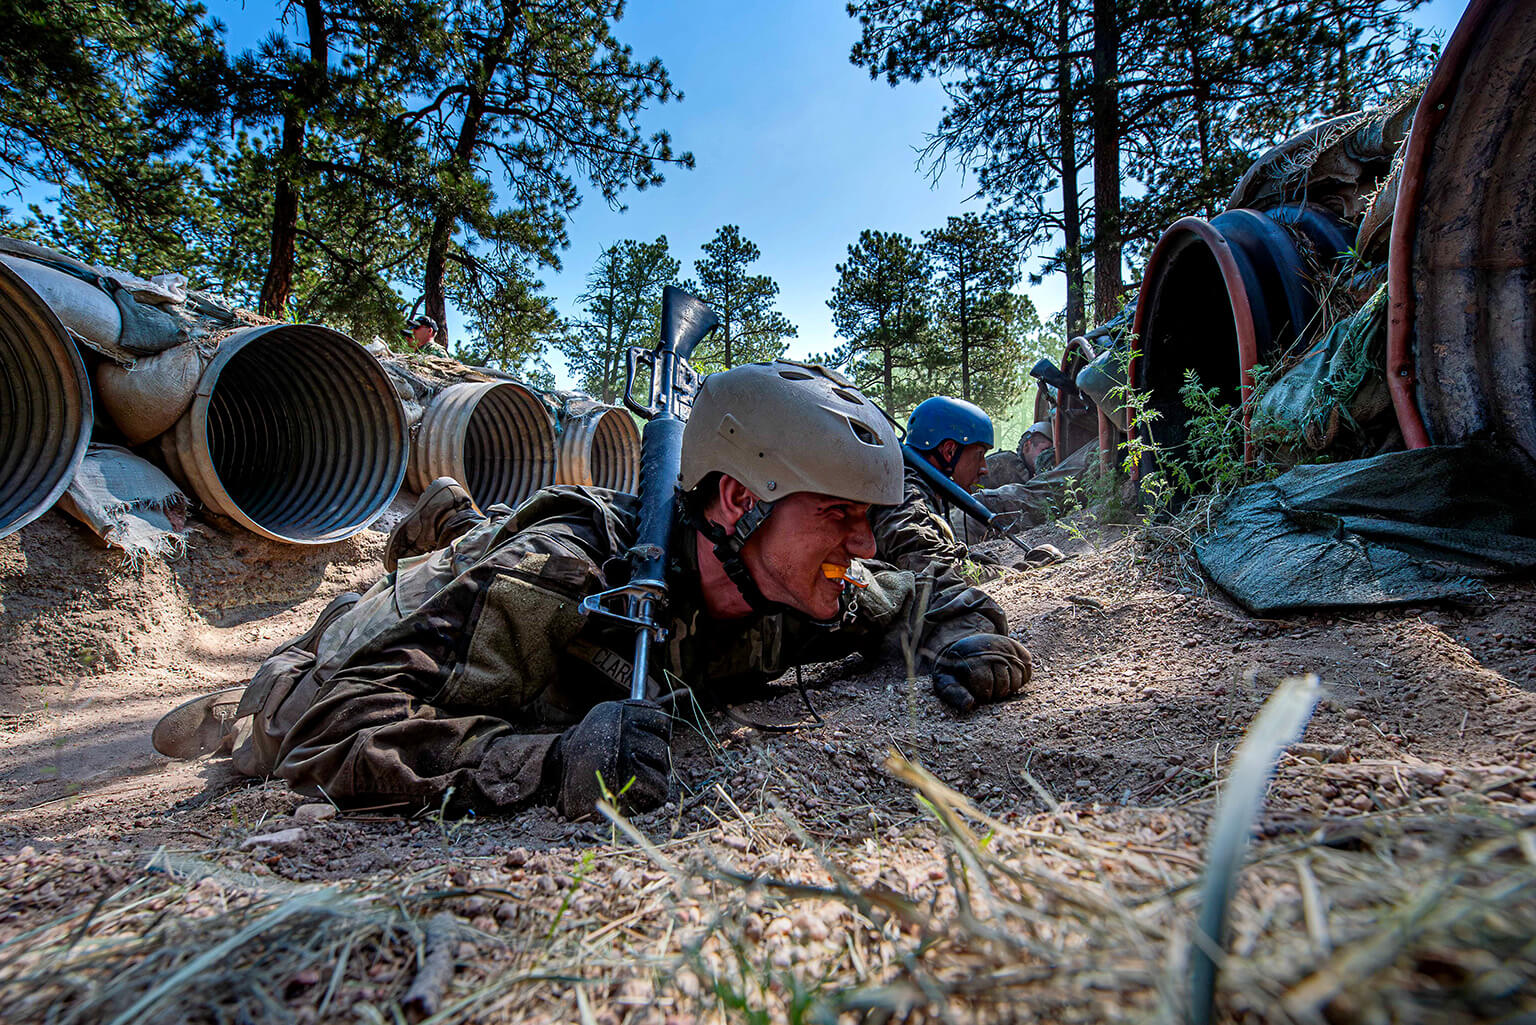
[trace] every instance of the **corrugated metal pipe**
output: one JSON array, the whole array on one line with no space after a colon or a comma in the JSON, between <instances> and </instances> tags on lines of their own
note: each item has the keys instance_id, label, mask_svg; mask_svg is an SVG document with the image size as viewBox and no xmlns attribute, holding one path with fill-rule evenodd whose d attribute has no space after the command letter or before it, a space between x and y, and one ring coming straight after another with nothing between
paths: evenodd
<instances>
[{"instance_id":1,"label":"corrugated metal pipe","mask_svg":"<svg viewBox=\"0 0 1536 1025\"><path fill-rule=\"evenodd\" d=\"M407 436L403 409L391 383L376 359L348 336L317 325L276 325L241 329L224 338L200 378L192 405L161 439L161 450L172 474L191 489L207 508L273 540L303 544L331 543L362 531L382 513L397 493L406 472Z\"/></svg>"},{"instance_id":2,"label":"corrugated metal pipe","mask_svg":"<svg viewBox=\"0 0 1536 1025\"><path fill-rule=\"evenodd\" d=\"M1516 445L1536 460L1536 196L1531 187L1536 148L1531 111L1536 104L1536 3L1473 0L1444 50L1420 103L1404 157L1392 223L1389 262L1388 380L1404 441L1415 448L1494 435Z\"/></svg>"},{"instance_id":3,"label":"corrugated metal pipe","mask_svg":"<svg viewBox=\"0 0 1536 1025\"><path fill-rule=\"evenodd\" d=\"M557 422L558 456L556 483L593 486L632 493L638 488L640 457L640 435L630 414L622 408L590 402L572 401L566 404Z\"/></svg>"},{"instance_id":4,"label":"corrugated metal pipe","mask_svg":"<svg viewBox=\"0 0 1536 1025\"><path fill-rule=\"evenodd\" d=\"M1219 402L1243 406L1246 457L1255 456L1247 431L1253 388L1252 369L1256 363L1272 364L1278 356L1314 334L1319 271L1348 250L1353 233L1330 213L1317 208L1292 206L1263 211L1229 210L1208 221L1191 216L1179 220L1164 233L1148 261L1135 314L1130 379L1133 387L1150 393L1147 406L1161 415L1141 427L1161 448L1176 449L1187 441L1190 413L1180 395L1188 369L1196 371L1204 388L1220 388Z\"/></svg>"},{"instance_id":5,"label":"corrugated metal pipe","mask_svg":"<svg viewBox=\"0 0 1536 1025\"><path fill-rule=\"evenodd\" d=\"M411 486L421 492L436 476L451 476L463 485L482 509L499 502L514 506L539 489L555 482L556 452L554 421L545 405L533 391L512 381L451 384L436 396L426 410L412 446L410 466Z\"/></svg>"},{"instance_id":6,"label":"corrugated metal pipe","mask_svg":"<svg viewBox=\"0 0 1536 1025\"><path fill-rule=\"evenodd\" d=\"M89 379L80 355L63 324L31 287L11 270L0 263L0 537L16 531L48 510L67 488L86 453L93 425L93 411Z\"/></svg>"},{"instance_id":7,"label":"corrugated metal pipe","mask_svg":"<svg viewBox=\"0 0 1536 1025\"><path fill-rule=\"evenodd\" d=\"M1108 441L1100 422L1103 415L1092 400L1079 389L1075 383L1078 375L1098 354L1093 343L1084 336L1077 336L1070 339L1062 355L1061 370L1074 387L1069 391L1064 389L1060 392L1052 420L1053 447L1060 461L1090 442L1097 441L1104 447Z\"/></svg>"}]
</instances>

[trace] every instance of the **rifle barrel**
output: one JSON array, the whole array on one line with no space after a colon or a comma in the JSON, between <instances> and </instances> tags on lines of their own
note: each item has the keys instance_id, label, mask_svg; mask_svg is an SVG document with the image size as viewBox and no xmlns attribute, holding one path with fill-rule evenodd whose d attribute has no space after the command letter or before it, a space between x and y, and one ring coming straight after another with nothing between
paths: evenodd
<instances>
[{"instance_id":1,"label":"rifle barrel","mask_svg":"<svg viewBox=\"0 0 1536 1025\"><path fill-rule=\"evenodd\" d=\"M908 443L902 442L902 453L905 463L930 485L966 514L990 529L996 529L1027 554L1030 549L1009 531L1004 530L993 522L1001 518L1001 514L994 513L949 477L943 473Z\"/></svg>"}]
</instances>

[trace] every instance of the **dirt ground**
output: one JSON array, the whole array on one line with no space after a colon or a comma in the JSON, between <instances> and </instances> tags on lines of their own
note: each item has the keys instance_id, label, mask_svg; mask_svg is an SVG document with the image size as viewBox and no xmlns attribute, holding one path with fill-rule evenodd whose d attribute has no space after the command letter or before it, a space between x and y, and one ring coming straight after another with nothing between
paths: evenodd
<instances>
[{"instance_id":1,"label":"dirt ground","mask_svg":"<svg viewBox=\"0 0 1536 1025\"><path fill-rule=\"evenodd\" d=\"M0 543L0 982L10 1020L583 1020L1114 1020L1167 1017L1182 999L1194 881L1232 752L1281 679L1315 672L1329 687L1301 742L1284 755L1261 822L1258 854L1234 905L1234 961L1223 974L1218 1007L1229 1021L1507 1021L1536 1007L1527 928L1536 898L1536 586L1495 584L1483 602L1254 620L1218 594L1150 572L1122 528L1031 530L1072 557L989 585L1036 661L1025 697L958 717L898 668L852 660L806 669L812 713L794 689L736 710L756 722L804 725L784 733L761 732L718 714L679 734L675 801L628 824L564 822L547 809L480 822L313 808L279 784L237 779L221 759L171 763L151 750L148 731L161 713L194 694L243 682L270 648L302 630L333 595L374 581L386 530L409 505L403 496L370 532L323 548L270 544L233 526L195 525L185 558L130 568L56 511ZM256 950L248 923L283 921L306 937L281 963ZM1385 949L1378 929L1436 885L1446 891ZM945 816L948 788L965 796L973 832ZM1481 910L1441 922L1455 893Z\"/></svg>"}]
</instances>

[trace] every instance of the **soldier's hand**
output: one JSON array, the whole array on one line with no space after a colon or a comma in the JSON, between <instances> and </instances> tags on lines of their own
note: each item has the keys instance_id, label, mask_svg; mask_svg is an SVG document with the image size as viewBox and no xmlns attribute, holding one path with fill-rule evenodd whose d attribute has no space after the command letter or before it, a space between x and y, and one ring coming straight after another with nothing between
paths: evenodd
<instances>
[{"instance_id":1,"label":"soldier's hand","mask_svg":"<svg viewBox=\"0 0 1536 1025\"><path fill-rule=\"evenodd\" d=\"M1031 678L1032 666L1029 653L1023 644L1006 635L978 633L953 642L940 653L932 674L934 687L939 697L959 711L969 711L977 704L1003 700L1022 691Z\"/></svg>"},{"instance_id":2,"label":"soldier's hand","mask_svg":"<svg viewBox=\"0 0 1536 1025\"><path fill-rule=\"evenodd\" d=\"M561 768L558 809L566 818L576 820L592 815L605 787L624 811L647 811L664 803L668 795L670 716L653 702L628 700L603 702L592 708L579 724L563 732L555 749Z\"/></svg>"}]
</instances>

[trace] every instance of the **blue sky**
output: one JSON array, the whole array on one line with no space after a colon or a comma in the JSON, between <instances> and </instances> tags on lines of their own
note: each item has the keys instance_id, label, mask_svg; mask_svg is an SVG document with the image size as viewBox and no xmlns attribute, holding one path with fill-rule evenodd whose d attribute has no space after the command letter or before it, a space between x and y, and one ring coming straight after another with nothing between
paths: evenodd
<instances>
[{"instance_id":1,"label":"blue sky","mask_svg":"<svg viewBox=\"0 0 1536 1025\"><path fill-rule=\"evenodd\" d=\"M800 329L790 353L801 355L830 348L833 330L825 302L836 280L835 266L864 227L917 236L965 209L974 184L952 169L934 184L917 167L917 150L940 118L944 95L933 81L891 88L848 62L848 52L859 31L839 0L667 0L632 0L617 33L641 57L660 56L685 99L647 110L642 123L648 130L667 129L677 148L694 152L696 169L672 171L661 188L625 193L622 213L589 195L569 226L571 245L563 254L563 270L541 274L563 315L574 313L585 275L601 250L621 238L652 239L664 233L688 275L701 247L722 224L735 223L763 252L757 268L781 284L780 308ZM269 30L277 6L267 0L209 0L210 11L228 23L231 48L247 46ZM1433 0L1416 15L1420 24L1449 34L1466 4L1460 0ZM1061 285L1049 282L1030 290L1043 314L1053 313L1062 303Z\"/></svg>"}]
</instances>

